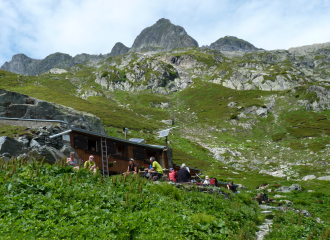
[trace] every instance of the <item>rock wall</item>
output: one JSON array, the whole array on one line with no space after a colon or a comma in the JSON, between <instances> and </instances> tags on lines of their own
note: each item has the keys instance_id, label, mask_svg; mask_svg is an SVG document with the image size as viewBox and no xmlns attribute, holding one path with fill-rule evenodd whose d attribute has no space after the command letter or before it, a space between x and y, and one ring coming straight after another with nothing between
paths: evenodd
<instances>
[{"instance_id":1,"label":"rock wall","mask_svg":"<svg viewBox=\"0 0 330 240\"><path fill-rule=\"evenodd\" d=\"M10 118L36 119L55 120L60 120L68 122L70 126L88 130L104 134L107 134L99 118L94 115L85 112L77 111L71 108L41 100L29 97L29 96L5 90L0 89L0 116Z\"/></svg>"},{"instance_id":2,"label":"rock wall","mask_svg":"<svg viewBox=\"0 0 330 240\"><path fill-rule=\"evenodd\" d=\"M13 157L19 157L24 159L28 161L39 161L45 157L45 160L50 163L54 163L58 160L69 157L70 152L75 152L74 148L71 147L69 143L62 140L62 136L50 139L49 136L62 132L68 129L57 126L51 126L47 127L35 128L34 129L28 128L26 129L27 133L15 139L6 136L0 137L0 157L7 161L8 160ZM77 160L79 156L75 153Z\"/></svg>"}]
</instances>

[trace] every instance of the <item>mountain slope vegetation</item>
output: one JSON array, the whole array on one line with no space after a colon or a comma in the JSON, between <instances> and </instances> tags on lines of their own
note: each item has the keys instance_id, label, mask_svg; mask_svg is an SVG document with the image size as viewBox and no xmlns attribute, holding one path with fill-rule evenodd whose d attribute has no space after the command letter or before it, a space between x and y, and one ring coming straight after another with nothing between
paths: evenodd
<instances>
[{"instance_id":1,"label":"mountain slope vegetation","mask_svg":"<svg viewBox=\"0 0 330 240\"><path fill-rule=\"evenodd\" d=\"M330 175L329 160L330 143L329 139L330 103L329 85L330 79L330 51L326 44L321 46L315 46L310 50L286 50L243 52L224 52L194 47L176 49L164 52L130 52L100 61L81 64L66 68L66 72L59 74L48 72L34 76L26 76L0 70L0 88L21 93L44 100L57 103L94 114L100 117L109 134L116 137L123 137L121 131L123 127L129 128L128 137L141 137L151 144L164 144L164 139L157 139L158 131L170 127L163 120L173 119L175 128L170 131L169 144L173 149L174 162L178 164L185 163L189 166L203 169L204 173L223 181L233 180L245 186L253 197L260 185L269 185L269 197L274 197L279 187L299 183L302 187L302 192L288 193L284 198L293 202L295 209L306 209L315 217L320 217L322 221L329 221L329 194L323 177ZM283 226L294 217L278 215L278 224ZM315 175L313 180L301 181L306 175ZM287 229L288 237L292 229ZM274 240L278 236L274 230Z\"/></svg>"}]
</instances>

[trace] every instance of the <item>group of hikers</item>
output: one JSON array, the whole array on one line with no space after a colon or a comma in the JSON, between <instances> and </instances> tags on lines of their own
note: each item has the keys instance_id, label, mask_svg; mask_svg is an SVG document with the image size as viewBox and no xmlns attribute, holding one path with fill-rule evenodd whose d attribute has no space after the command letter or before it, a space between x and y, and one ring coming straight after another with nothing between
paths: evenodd
<instances>
[{"instance_id":1,"label":"group of hikers","mask_svg":"<svg viewBox=\"0 0 330 240\"><path fill-rule=\"evenodd\" d=\"M84 162L84 168L88 168L91 172L96 173L97 169L96 165L94 161L94 156L92 155L90 155L88 160ZM71 166L75 169L79 169L79 164L76 158L75 157L75 153L73 152L71 152L70 155L69 159L68 157L66 163Z\"/></svg>"},{"instance_id":2,"label":"group of hikers","mask_svg":"<svg viewBox=\"0 0 330 240\"><path fill-rule=\"evenodd\" d=\"M176 172L173 168L168 169L171 170L166 177L168 181L176 182L181 183L187 182L191 182L190 178L191 178L190 170L184 163L180 166L180 170ZM143 177L155 181L162 178L164 176L163 169L160 164L156 161L154 157L150 157L150 164L149 168L144 168ZM123 175L138 174L138 164L134 163L134 159L130 157L128 168L127 166L127 171L123 173ZM88 168L91 172L96 173L97 169L96 165L94 161L94 156L90 155L88 160L84 162L84 168ZM71 151L69 159L67 157L67 164L71 166L75 169L79 169L79 163L75 157L75 153ZM214 177L210 179L207 175L204 180L197 184L206 186L209 185L213 185L217 186L217 181ZM236 194L236 187L231 180L228 185L226 185L227 189L232 191Z\"/></svg>"},{"instance_id":3,"label":"group of hikers","mask_svg":"<svg viewBox=\"0 0 330 240\"><path fill-rule=\"evenodd\" d=\"M184 163L180 166L180 170L176 172L173 168L168 169L170 170L170 171L166 177L168 181L176 182L181 183L187 182L191 182L190 178L191 178L190 170ZM157 161L156 162L154 157L150 157L150 160L151 164L149 168L144 168L143 178L144 177L155 181L163 177L164 174L161 166ZM125 175L132 174L138 174L138 165L135 163L133 158L129 159L129 164L126 172L122 173ZM215 178L209 179L209 176L206 176L204 181L203 181L198 184L206 186L209 185L213 185L217 186L217 181ZM230 190L235 193L237 192L236 187L233 183L233 181L230 181L228 185L226 185L227 189Z\"/></svg>"}]
</instances>

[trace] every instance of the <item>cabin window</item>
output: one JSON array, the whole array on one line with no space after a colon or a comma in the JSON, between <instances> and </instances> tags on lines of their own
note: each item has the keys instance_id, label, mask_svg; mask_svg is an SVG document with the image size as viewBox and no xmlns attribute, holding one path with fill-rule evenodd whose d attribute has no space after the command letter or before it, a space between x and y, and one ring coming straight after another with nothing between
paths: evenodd
<instances>
[{"instance_id":1,"label":"cabin window","mask_svg":"<svg viewBox=\"0 0 330 240\"><path fill-rule=\"evenodd\" d=\"M150 157L153 157L157 160L158 159L157 154L157 152L146 151L146 157L149 161Z\"/></svg>"},{"instance_id":2,"label":"cabin window","mask_svg":"<svg viewBox=\"0 0 330 240\"><path fill-rule=\"evenodd\" d=\"M76 135L74 137L74 148L79 149L88 149L88 138L86 136L82 136Z\"/></svg>"},{"instance_id":3,"label":"cabin window","mask_svg":"<svg viewBox=\"0 0 330 240\"><path fill-rule=\"evenodd\" d=\"M107 140L107 154L110 155L116 155L116 144L112 142L108 142Z\"/></svg>"},{"instance_id":4,"label":"cabin window","mask_svg":"<svg viewBox=\"0 0 330 240\"><path fill-rule=\"evenodd\" d=\"M137 148L133 148L133 155L134 159L145 160L146 158L146 153L145 149Z\"/></svg>"},{"instance_id":5,"label":"cabin window","mask_svg":"<svg viewBox=\"0 0 330 240\"><path fill-rule=\"evenodd\" d=\"M116 145L117 151L117 156L122 157L127 157L127 150L125 145Z\"/></svg>"},{"instance_id":6,"label":"cabin window","mask_svg":"<svg viewBox=\"0 0 330 240\"><path fill-rule=\"evenodd\" d=\"M96 140L94 140L88 139L88 150L92 152L98 152L98 145Z\"/></svg>"}]
</instances>

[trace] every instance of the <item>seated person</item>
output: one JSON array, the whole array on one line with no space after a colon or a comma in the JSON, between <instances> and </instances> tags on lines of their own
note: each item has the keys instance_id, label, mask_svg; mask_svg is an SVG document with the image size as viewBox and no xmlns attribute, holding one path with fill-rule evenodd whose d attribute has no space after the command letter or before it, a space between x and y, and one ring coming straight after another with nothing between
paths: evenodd
<instances>
[{"instance_id":1,"label":"seated person","mask_svg":"<svg viewBox=\"0 0 330 240\"><path fill-rule=\"evenodd\" d=\"M181 165L180 170L178 172L178 182L190 182L190 180L191 174L186 170L186 166L185 165Z\"/></svg>"},{"instance_id":2,"label":"seated person","mask_svg":"<svg viewBox=\"0 0 330 240\"><path fill-rule=\"evenodd\" d=\"M96 165L94 161L94 157L95 156L91 155L89 156L89 160L85 162L84 167L87 168L94 173L96 173L97 169L96 170Z\"/></svg>"},{"instance_id":3,"label":"seated person","mask_svg":"<svg viewBox=\"0 0 330 240\"><path fill-rule=\"evenodd\" d=\"M143 177L149 179L150 177L149 169L147 168L145 168L144 171Z\"/></svg>"},{"instance_id":4,"label":"seated person","mask_svg":"<svg viewBox=\"0 0 330 240\"><path fill-rule=\"evenodd\" d=\"M152 177L157 177L157 179L163 176L163 170L159 163L155 161L155 159L156 158L152 157L150 159L152 166L153 167L149 170L149 173L153 174L152 175Z\"/></svg>"},{"instance_id":5,"label":"seated person","mask_svg":"<svg viewBox=\"0 0 330 240\"><path fill-rule=\"evenodd\" d=\"M173 168L170 168L170 172L168 178L169 181L177 182L177 176L178 176L176 172L175 172Z\"/></svg>"},{"instance_id":6,"label":"seated person","mask_svg":"<svg viewBox=\"0 0 330 240\"><path fill-rule=\"evenodd\" d=\"M126 175L127 173L127 175L131 173L137 174L137 164L134 163L134 159L132 158L130 158L129 163L127 170L128 171L122 174Z\"/></svg>"},{"instance_id":7,"label":"seated person","mask_svg":"<svg viewBox=\"0 0 330 240\"><path fill-rule=\"evenodd\" d=\"M203 184L205 185L209 185L210 183L209 176L206 176L204 181Z\"/></svg>"},{"instance_id":8,"label":"seated person","mask_svg":"<svg viewBox=\"0 0 330 240\"><path fill-rule=\"evenodd\" d=\"M231 192L236 193L237 192L236 188L237 187L233 185L233 181L230 181L228 185L227 184L227 189L233 191Z\"/></svg>"},{"instance_id":9,"label":"seated person","mask_svg":"<svg viewBox=\"0 0 330 240\"><path fill-rule=\"evenodd\" d=\"M183 166L184 166L186 170L190 173L190 171L189 167L186 166L184 162L182 165Z\"/></svg>"},{"instance_id":10,"label":"seated person","mask_svg":"<svg viewBox=\"0 0 330 240\"><path fill-rule=\"evenodd\" d=\"M74 169L79 169L78 162L76 158L75 159L75 154L74 152L70 152L70 157L68 158L67 159L66 163L69 164L69 165L74 167Z\"/></svg>"}]
</instances>

